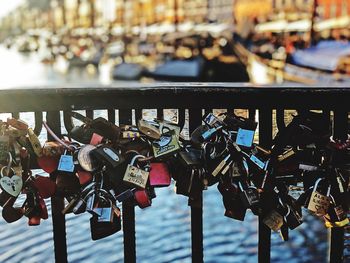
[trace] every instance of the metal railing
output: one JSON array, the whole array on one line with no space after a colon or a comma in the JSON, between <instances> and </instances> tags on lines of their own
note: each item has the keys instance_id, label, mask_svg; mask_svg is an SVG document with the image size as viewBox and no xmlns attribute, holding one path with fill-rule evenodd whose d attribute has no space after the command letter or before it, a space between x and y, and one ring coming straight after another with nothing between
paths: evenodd
<instances>
[{"instance_id":1,"label":"metal railing","mask_svg":"<svg viewBox=\"0 0 350 263\"><path fill-rule=\"evenodd\" d=\"M158 83L149 85L133 84L122 87L108 87L104 86L84 87L44 87L12 89L2 89L0 99L0 113L12 113L13 117L18 117L20 112L35 112L35 131L38 135L41 130L44 112L46 112L46 121L56 134L61 134L61 122L60 113L63 112L65 127L69 130L73 124L68 112L72 110L86 110L86 115L93 118L93 110L102 109L108 109L108 120L116 122L116 109L119 110L119 123L131 124L133 119L132 110L135 110L134 120L142 117L142 109L157 109L158 117L162 119L163 109L178 109L179 119L179 124L182 128L185 123L185 109L189 110L189 132L201 124L203 112L207 112L213 109L248 109L250 118L255 118L257 111L259 115L259 142L262 146L269 147L272 142L273 110L276 110L277 125L279 130L284 128L284 112L287 108L300 110L315 109L324 111L328 113L333 112L334 120L334 136L339 139L347 139L348 127L348 113L350 106L350 89L341 86L332 88L299 86L295 87L261 86L255 86L250 84L212 83ZM53 234L56 262L67 262L67 252L65 222L65 217L61 212L64 205L64 198L52 197ZM203 262L203 239L202 196L197 200L192 200L191 213L192 262ZM123 218L124 252L125 262L136 262L135 229L135 213L133 204L124 203L122 208ZM330 262L342 262L344 250L344 229L331 229L329 252ZM258 254L259 262L270 262L271 230L259 220L259 250Z\"/></svg>"}]
</instances>

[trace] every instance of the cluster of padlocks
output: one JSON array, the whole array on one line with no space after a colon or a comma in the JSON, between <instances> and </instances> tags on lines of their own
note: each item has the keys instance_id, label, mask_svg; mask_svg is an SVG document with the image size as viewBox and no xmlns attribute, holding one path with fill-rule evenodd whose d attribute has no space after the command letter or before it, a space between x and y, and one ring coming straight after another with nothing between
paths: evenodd
<instances>
[{"instance_id":1,"label":"cluster of padlocks","mask_svg":"<svg viewBox=\"0 0 350 263\"><path fill-rule=\"evenodd\" d=\"M41 219L48 219L48 214L44 199L54 196L65 197L67 204L61 213L80 214L86 212L91 214L90 222L92 239L97 240L121 230L121 214L118 207L123 201L144 208L151 206L152 199L156 197L154 188L170 186L172 177L175 181L176 193L189 197L189 205L196 206L201 197L202 191L215 184L222 195L226 216L243 221L247 210L262 218L264 223L275 232L285 228L293 229L302 224L302 207L324 219L326 227L342 227L350 223L347 216L349 201L349 141L341 142L332 140L329 117L315 112L303 112L293 118L292 122L275 136L271 149L265 149L254 142L257 123L252 120L237 116L232 113L224 113L217 116L210 112L203 120L203 124L192 133L190 140L184 140L180 134L180 127L170 122L157 120L151 121L139 120L136 126L128 125L117 126L101 117L92 120L73 111L70 116L83 122L82 126L75 126L64 139L56 136L44 121L44 125L53 139L42 145L31 128L23 121L12 118L0 123L0 155L1 171L0 186L2 191L0 197L3 218L10 223L27 216L29 225L39 225ZM51 175L49 177L31 174L33 168L40 168ZM21 206L16 207L16 200L21 193L27 197ZM298 197L290 193L293 188L303 189Z\"/></svg>"}]
</instances>

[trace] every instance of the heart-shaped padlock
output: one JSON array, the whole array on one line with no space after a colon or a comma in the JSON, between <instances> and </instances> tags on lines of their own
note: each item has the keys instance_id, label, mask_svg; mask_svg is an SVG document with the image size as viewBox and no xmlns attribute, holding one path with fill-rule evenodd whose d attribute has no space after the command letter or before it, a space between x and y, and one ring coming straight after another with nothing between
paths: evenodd
<instances>
[{"instance_id":1,"label":"heart-shaped padlock","mask_svg":"<svg viewBox=\"0 0 350 263\"><path fill-rule=\"evenodd\" d=\"M14 175L12 177L4 176L3 177L4 169L8 167L3 167L1 170L1 174L2 178L0 180L0 186L3 190L4 191L12 196L17 197L20 193L22 189L23 183L22 179L20 176ZM11 167L11 169L13 173L13 169Z\"/></svg>"},{"instance_id":2,"label":"heart-shaped padlock","mask_svg":"<svg viewBox=\"0 0 350 263\"><path fill-rule=\"evenodd\" d=\"M37 159L37 160L39 167L43 170L48 173L52 173L53 172L57 169L59 162L59 157L54 157L42 156Z\"/></svg>"}]
</instances>

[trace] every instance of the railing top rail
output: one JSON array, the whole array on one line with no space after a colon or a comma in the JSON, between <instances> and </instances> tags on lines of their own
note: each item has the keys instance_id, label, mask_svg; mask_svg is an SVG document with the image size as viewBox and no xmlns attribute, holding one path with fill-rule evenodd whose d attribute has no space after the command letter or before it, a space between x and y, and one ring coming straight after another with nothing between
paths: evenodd
<instances>
[{"instance_id":1,"label":"railing top rail","mask_svg":"<svg viewBox=\"0 0 350 263\"><path fill-rule=\"evenodd\" d=\"M327 109L349 109L350 89L344 85L340 85L333 87L319 86L287 85L282 86L274 85L256 85L244 83L153 83L149 84L123 83L124 84L111 86L95 85L87 86L75 85L14 88L8 88L0 89L0 112L29 111L68 110L74 109L139 108L221 108L229 107L258 108L304 108Z\"/></svg>"}]
</instances>

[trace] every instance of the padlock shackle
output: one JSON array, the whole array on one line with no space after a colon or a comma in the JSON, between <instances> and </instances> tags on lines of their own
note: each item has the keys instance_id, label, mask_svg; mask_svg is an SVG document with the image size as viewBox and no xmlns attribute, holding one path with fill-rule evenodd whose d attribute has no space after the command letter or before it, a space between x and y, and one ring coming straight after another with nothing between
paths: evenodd
<instances>
[{"instance_id":1,"label":"padlock shackle","mask_svg":"<svg viewBox=\"0 0 350 263\"><path fill-rule=\"evenodd\" d=\"M143 155L137 154L139 155L135 155L131 160L130 165L134 166L135 161L140 158L147 158Z\"/></svg>"},{"instance_id":2,"label":"padlock shackle","mask_svg":"<svg viewBox=\"0 0 350 263\"><path fill-rule=\"evenodd\" d=\"M45 121L43 121L43 125L51 136L59 143L62 145L68 150L72 151L77 149L77 147L73 145L69 145L66 143L55 134L48 125Z\"/></svg>"},{"instance_id":3,"label":"padlock shackle","mask_svg":"<svg viewBox=\"0 0 350 263\"><path fill-rule=\"evenodd\" d=\"M319 184L322 180L326 180L324 178L321 178L317 179L313 187L313 192L316 192L317 189Z\"/></svg>"},{"instance_id":4,"label":"padlock shackle","mask_svg":"<svg viewBox=\"0 0 350 263\"><path fill-rule=\"evenodd\" d=\"M5 174L4 176L4 169L9 167L5 166L3 168L2 166L0 173L1 177L8 176L10 171L13 171L11 172L15 173L14 169L11 167L7 170L8 171L6 176Z\"/></svg>"}]
</instances>

